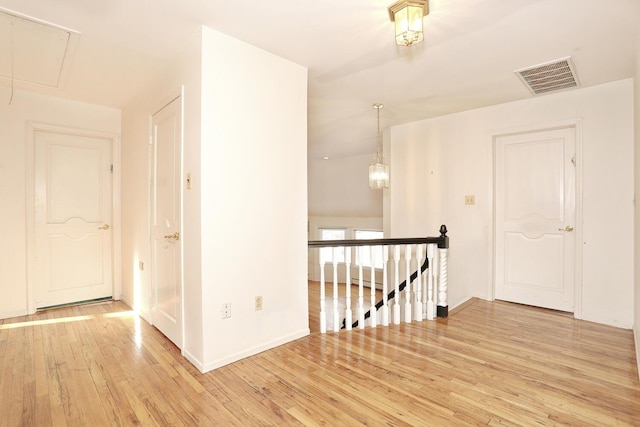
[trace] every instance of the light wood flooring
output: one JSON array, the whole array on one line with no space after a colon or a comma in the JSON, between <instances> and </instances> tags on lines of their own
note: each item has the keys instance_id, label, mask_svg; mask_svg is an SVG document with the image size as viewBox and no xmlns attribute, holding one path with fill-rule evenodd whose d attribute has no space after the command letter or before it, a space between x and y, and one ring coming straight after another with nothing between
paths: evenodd
<instances>
[{"instance_id":1,"label":"light wood flooring","mask_svg":"<svg viewBox=\"0 0 640 427\"><path fill-rule=\"evenodd\" d=\"M158 425L252 426L273 425L374 426L555 425L588 426L640 425L640 391L631 331L575 320L564 314L508 303L473 300L443 320L328 334L314 334L202 375L180 356L180 351L155 329L134 315L120 302L68 308L0 321L0 426L61 426Z\"/></svg>"}]
</instances>

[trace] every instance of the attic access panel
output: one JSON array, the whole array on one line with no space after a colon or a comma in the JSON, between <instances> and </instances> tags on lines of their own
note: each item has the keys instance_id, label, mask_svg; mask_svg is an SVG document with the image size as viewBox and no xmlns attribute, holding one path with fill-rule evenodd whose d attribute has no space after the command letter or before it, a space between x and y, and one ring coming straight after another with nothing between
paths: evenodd
<instances>
[{"instance_id":1,"label":"attic access panel","mask_svg":"<svg viewBox=\"0 0 640 427\"><path fill-rule=\"evenodd\" d=\"M59 88L63 86L79 36L78 32L32 18L4 9L0 9L0 79L55 88Z\"/></svg>"}]
</instances>

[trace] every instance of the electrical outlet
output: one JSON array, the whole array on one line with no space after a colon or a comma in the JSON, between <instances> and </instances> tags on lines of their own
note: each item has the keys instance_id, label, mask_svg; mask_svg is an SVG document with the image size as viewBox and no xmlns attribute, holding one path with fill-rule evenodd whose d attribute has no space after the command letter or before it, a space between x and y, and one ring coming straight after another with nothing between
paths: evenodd
<instances>
[{"instance_id":1,"label":"electrical outlet","mask_svg":"<svg viewBox=\"0 0 640 427\"><path fill-rule=\"evenodd\" d=\"M475 205L475 196L473 195L469 195L465 196L465 205Z\"/></svg>"},{"instance_id":2,"label":"electrical outlet","mask_svg":"<svg viewBox=\"0 0 640 427\"><path fill-rule=\"evenodd\" d=\"M257 311L262 310L263 306L263 303L262 296L256 296L255 299L255 311Z\"/></svg>"},{"instance_id":3,"label":"electrical outlet","mask_svg":"<svg viewBox=\"0 0 640 427\"><path fill-rule=\"evenodd\" d=\"M223 319L230 318L231 316L230 306L230 302L229 302L222 304L221 313L221 318Z\"/></svg>"}]
</instances>

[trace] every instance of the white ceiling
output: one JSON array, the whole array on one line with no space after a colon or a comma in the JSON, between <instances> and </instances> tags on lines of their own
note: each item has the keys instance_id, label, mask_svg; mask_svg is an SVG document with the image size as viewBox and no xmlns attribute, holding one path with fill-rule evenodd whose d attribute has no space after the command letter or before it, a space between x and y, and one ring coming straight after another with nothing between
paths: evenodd
<instances>
[{"instance_id":1,"label":"white ceiling","mask_svg":"<svg viewBox=\"0 0 640 427\"><path fill-rule=\"evenodd\" d=\"M512 71L570 55L582 87L633 77L636 34L640 24L640 0L429 0L430 13L424 20L425 42L409 48L396 46L387 8L394 0L273 0L269 1L213 0L0 0L0 7L80 32L80 37L63 88L31 87L23 83L14 83L18 87L112 107L123 107L136 93L180 48L190 33L203 24L309 68L309 160L324 156L341 157L375 152L375 102L385 103L380 117L382 127L533 96ZM5 63L9 54L5 46L0 52L0 64ZM0 78L0 85L9 86L9 80Z\"/></svg>"}]
</instances>

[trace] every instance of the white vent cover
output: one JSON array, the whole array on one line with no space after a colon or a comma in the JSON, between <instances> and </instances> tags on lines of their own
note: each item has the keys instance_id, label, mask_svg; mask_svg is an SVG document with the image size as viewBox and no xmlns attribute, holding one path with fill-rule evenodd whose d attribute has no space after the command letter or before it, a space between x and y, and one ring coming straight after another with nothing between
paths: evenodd
<instances>
[{"instance_id":1,"label":"white vent cover","mask_svg":"<svg viewBox=\"0 0 640 427\"><path fill-rule=\"evenodd\" d=\"M579 86L578 79L570 57L564 58L533 66L514 71L533 94L540 94Z\"/></svg>"}]
</instances>

